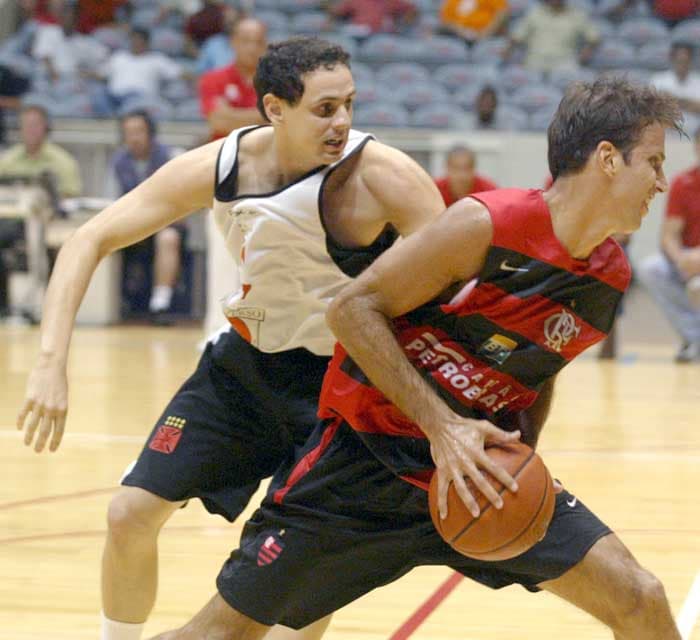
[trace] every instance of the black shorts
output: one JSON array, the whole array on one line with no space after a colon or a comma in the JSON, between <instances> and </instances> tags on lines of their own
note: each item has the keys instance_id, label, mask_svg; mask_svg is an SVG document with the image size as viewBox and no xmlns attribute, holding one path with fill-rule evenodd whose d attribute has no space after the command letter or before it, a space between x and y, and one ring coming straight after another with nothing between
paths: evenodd
<instances>
[{"instance_id":1,"label":"black shorts","mask_svg":"<svg viewBox=\"0 0 700 640\"><path fill-rule=\"evenodd\" d=\"M276 353L264 353L251 346L231 329L206 347L196 370L177 392L157 422L134 467L122 481L123 485L140 487L172 502L199 497L210 512L220 514L232 521L241 513L263 478L271 476L283 461L294 454L294 448L304 444L318 422L316 415L319 393L329 358L315 355L302 348Z\"/></svg>"},{"instance_id":2,"label":"black shorts","mask_svg":"<svg viewBox=\"0 0 700 640\"><path fill-rule=\"evenodd\" d=\"M373 456L347 424L327 422L317 428L295 464L279 470L262 505L245 525L239 550L233 552L216 579L219 592L233 608L268 626L278 623L298 629L342 607L375 588L390 583L419 565L445 565L494 590L515 583L537 592L539 583L559 577L580 561L595 542L611 530L566 490L557 495L554 517L545 538L527 552L511 560L494 562L475 561L458 553L443 541L433 526L427 506L427 492L398 478Z\"/></svg>"}]
</instances>

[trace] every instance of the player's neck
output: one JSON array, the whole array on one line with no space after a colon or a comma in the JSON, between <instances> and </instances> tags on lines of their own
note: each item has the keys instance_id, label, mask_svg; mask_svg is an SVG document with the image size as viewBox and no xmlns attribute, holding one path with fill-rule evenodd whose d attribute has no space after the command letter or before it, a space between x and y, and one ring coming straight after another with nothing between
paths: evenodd
<instances>
[{"instance_id":1,"label":"player's neck","mask_svg":"<svg viewBox=\"0 0 700 640\"><path fill-rule=\"evenodd\" d=\"M275 159L275 164L281 180L283 184L288 184L297 180L320 165L316 158L305 158L294 152L290 145L285 144L285 141L279 136L275 136L272 143L272 153Z\"/></svg>"},{"instance_id":2,"label":"player's neck","mask_svg":"<svg viewBox=\"0 0 700 640\"><path fill-rule=\"evenodd\" d=\"M585 184L580 175L561 178L543 195L550 212L553 230L557 238L575 259L587 260L595 249L616 230L611 228L609 217L601 206L600 191L591 184Z\"/></svg>"}]
</instances>

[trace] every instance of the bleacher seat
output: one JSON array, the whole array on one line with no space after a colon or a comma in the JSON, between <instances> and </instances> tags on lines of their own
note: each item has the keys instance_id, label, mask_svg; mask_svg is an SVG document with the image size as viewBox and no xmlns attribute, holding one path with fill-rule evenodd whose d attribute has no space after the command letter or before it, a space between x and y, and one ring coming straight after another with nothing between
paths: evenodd
<instances>
[{"instance_id":1,"label":"bleacher seat","mask_svg":"<svg viewBox=\"0 0 700 640\"><path fill-rule=\"evenodd\" d=\"M179 79L166 83L161 92L162 95L173 104L178 104L195 96L195 89L190 82L180 79Z\"/></svg>"},{"instance_id":2,"label":"bleacher seat","mask_svg":"<svg viewBox=\"0 0 700 640\"><path fill-rule=\"evenodd\" d=\"M289 26L289 19L284 13L274 10L263 10L255 12L255 17L263 22L267 26L268 32L286 32Z\"/></svg>"},{"instance_id":3,"label":"bleacher seat","mask_svg":"<svg viewBox=\"0 0 700 640\"><path fill-rule=\"evenodd\" d=\"M327 22L327 17L325 13L317 11L304 11L293 15L290 22L290 29L294 34L319 35L323 30Z\"/></svg>"},{"instance_id":4,"label":"bleacher seat","mask_svg":"<svg viewBox=\"0 0 700 640\"><path fill-rule=\"evenodd\" d=\"M622 69L627 69L633 67L636 63L636 51L632 46L620 40L612 40L601 43L597 48L591 61L591 67L601 70Z\"/></svg>"},{"instance_id":5,"label":"bleacher seat","mask_svg":"<svg viewBox=\"0 0 700 640\"><path fill-rule=\"evenodd\" d=\"M479 41L474 46L471 53L471 59L473 64L486 64L492 66L500 63L504 52L508 46L508 39L500 37L495 37Z\"/></svg>"},{"instance_id":6,"label":"bleacher seat","mask_svg":"<svg viewBox=\"0 0 700 640\"><path fill-rule=\"evenodd\" d=\"M413 110L431 104L448 104L452 102L447 91L440 85L430 81L428 82L417 82L399 86L392 87L392 93L396 100L408 109Z\"/></svg>"},{"instance_id":7,"label":"bleacher seat","mask_svg":"<svg viewBox=\"0 0 700 640\"><path fill-rule=\"evenodd\" d=\"M138 96L124 102L119 109L118 114L120 116L135 110L147 110L156 120L161 121L172 119L174 112L174 108L168 101L155 96Z\"/></svg>"},{"instance_id":8,"label":"bleacher seat","mask_svg":"<svg viewBox=\"0 0 700 640\"><path fill-rule=\"evenodd\" d=\"M319 10L322 4L321 0L276 0L275 4L277 9L290 13L298 13Z\"/></svg>"},{"instance_id":9,"label":"bleacher seat","mask_svg":"<svg viewBox=\"0 0 700 640\"><path fill-rule=\"evenodd\" d=\"M160 15L160 8L156 5L149 5L151 4L137 8L133 13L130 20L132 26L149 30L153 29L157 24L158 19Z\"/></svg>"},{"instance_id":10,"label":"bleacher seat","mask_svg":"<svg viewBox=\"0 0 700 640\"><path fill-rule=\"evenodd\" d=\"M100 43L112 51L119 49L125 48L128 43L125 38L123 30L116 27L108 26L104 26L96 29L92 32L92 36Z\"/></svg>"},{"instance_id":11,"label":"bleacher seat","mask_svg":"<svg viewBox=\"0 0 700 640\"><path fill-rule=\"evenodd\" d=\"M670 42L651 42L641 47L640 47L637 53L637 60L638 66L642 69L655 70L653 71L667 70L670 66Z\"/></svg>"},{"instance_id":12,"label":"bleacher seat","mask_svg":"<svg viewBox=\"0 0 700 640\"><path fill-rule=\"evenodd\" d=\"M416 110L410 117L410 125L418 127L427 127L439 129L458 128L463 125L466 119L466 115L455 104L440 103L426 105Z\"/></svg>"},{"instance_id":13,"label":"bleacher seat","mask_svg":"<svg viewBox=\"0 0 700 640\"><path fill-rule=\"evenodd\" d=\"M351 69L355 82L366 81L374 81L375 77L375 73L371 66L364 63L358 62L351 60Z\"/></svg>"},{"instance_id":14,"label":"bleacher seat","mask_svg":"<svg viewBox=\"0 0 700 640\"><path fill-rule=\"evenodd\" d=\"M398 35L388 34L379 34L370 37L361 45L357 53L358 59L364 62L377 65L389 62L401 62L412 58L413 41Z\"/></svg>"},{"instance_id":15,"label":"bleacher seat","mask_svg":"<svg viewBox=\"0 0 700 640\"><path fill-rule=\"evenodd\" d=\"M673 43L682 42L691 44L695 46L700 42L700 19L689 19L681 22L674 26L671 32L671 39Z\"/></svg>"},{"instance_id":16,"label":"bleacher seat","mask_svg":"<svg viewBox=\"0 0 700 640\"><path fill-rule=\"evenodd\" d=\"M358 80L356 77L355 82L356 93L355 100L356 107L374 103L379 100L381 100L383 91L380 90L376 82L372 79Z\"/></svg>"},{"instance_id":17,"label":"bleacher seat","mask_svg":"<svg viewBox=\"0 0 700 640\"><path fill-rule=\"evenodd\" d=\"M518 18L522 16L532 6L536 3L536 0L509 0L508 4L511 18Z\"/></svg>"},{"instance_id":18,"label":"bleacher seat","mask_svg":"<svg viewBox=\"0 0 700 640\"><path fill-rule=\"evenodd\" d=\"M409 114L401 105L390 102L376 102L376 103L359 108L355 111L354 118L354 125L361 127L403 127L408 126L410 122Z\"/></svg>"},{"instance_id":19,"label":"bleacher seat","mask_svg":"<svg viewBox=\"0 0 700 640\"><path fill-rule=\"evenodd\" d=\"M601 42L609 39L613 39L617 37L617 30L616 26L611 22L607 20L593 20L592 22L594 26L598 32Z\"/></svg>"},{"instance_id":20,"label":"bleacher seat","mask_svg":"<svg viewBox=\"0 0 700 640\"><path fill-rule=\"evenodd\" d=\"M469 60L468 51L463 41L455 37L438 35L424 40L418 38L415 42L414 53L411 59L425 63L440 64L453 62L465 64Z\"/></svg>"},{"instance_id":21,"label":"bleacher seat","mask_svg":"<svg viewBox=\"0 0 700 640\"><path fill-rule=\"evenodd\" d=\"M62 100L57 100L52 106L51 113L54 117L77 118L89 118L94 117L91 100L87 94L78 94L66 98Z\"/></svg>"},{"instance_id":22,"label":"bleacher seat","mask_svg":"<svg viewBox=\"0 0 700 640\"><path fill-rule=\"evenodd\" d=\"M450 91L460 91L464 88L469 88L476 85L478 89L487 84L495 85L498 77L498 69L494 66L456 64L452 63L440 67L435 71L434 80Z\"/></svg>"},{"instance_id":23,"label":"bleacher seat","mask_svg":"<svg viewBox=\"0 0 700 640\"><path fill-rule=\"evenodd\" d=\"M534 84L522 87L513 93L508 102L523 110L529 114L548 109L555 110L561 99L562 95L559 89L552 86L544 84Z\"/></svg>"},{"instance_id":24,"label":"bleacher seat","mask_svg":"<svg viewBox=\"0 0 700 640\"><path fill-rule=\"evenodd\" d=\"M526 129L528 125L528 116L524 111L513 105L503 104L498 107L496 115L495 129L511 131L522 131Z\"/></svg>"},{"instance_id":25,"label":"bleacher seat","mask_svg":"<svg viewBox=\"0 0 700 640\"><path fill-rule=\"evenodd\" d=\"M546 132L556 111L557 105L551 105L545 105L530 114L528 119L527 128L531 131L542 132Z\"/></svg>"},{"instance_id":26,"label":"bleacher seat","mask_svg":"<svg viewBox=\"0 0 700 640\"><path fill-rule=\"evenodd\" d=\"M376 74L376 81L387 90L392 90L408 83L415 83L428 82L430 79L430 75L426 68L418 64L412 63L391 63L381 67Z\"/></svg>"},{"instance_id":27,"label":"bleacher seat","mask_svg":"<svg viewBox=\"0 0 700 640\"><path fill-rule=\"evenodd\" d=\"M571 68L567 67L563 67L550 72L548 79L548 83L563 92L571 83L579 81L585 82L589 82L596 78L596 73L590 69L582 67L577 67Z\"/></svg>"},{"instance_id":28,"label":"bleacher seat","mask_svg":"<svg viewBox=\"0 0 700 640\"><path fill-rule=\"evenodd\" d=\"M337 32L320 33L320 37L324 39L340 46L353 58L355 57L357 50L357 44L354 39L344 34Z\"/></svg>"},{"instance_id":29,"label":"bleacher seat","mask_svg":"<svg viewBox=\"0 0 700 640\"><path fill-rule=\"evenodd\" d=\"M524 87L542 82L542 76L540 72L517 65L509 65L500 71L497 82L500 89L507 94L512 93Z\"/></svg>"},{"instance_id":30,"label":"bleacher seat","mask_svg":"<svg viewBox=\"0 0 700 640\"><path fill-rule=\"evenodd\" d=\"M169 28L160 27L153 30L151 34L151 39L150 46L152 50L162 53L169 57L176 57L184 55L185 49L184 34Z\"/></svg>"},{"instance_id":31,"label":"bleacher seat","mask_svg":"<svg viewBox=\"0 0 700 640\"><path fill-rule=\"evenodd\" d=\"M199 101L197 98L190 98L177 104L174 109L172 116L174 120L193 121L201 121L203 118L201 114L201 109Z\"/></svg>"},{"instance_id":32,"label":"bleacher seat","mask_svg":"<svg viewBox=\"0 0 700 640\"><path fill-rule=\"evenodd\" d=\"M669 35L669 30L665 23L660 20L651 17L647 18L639 18L627 19L620 24L617 31L619 37L626 42L636 47L655 42L667 42Z\"/></svg>"}]
</instances>

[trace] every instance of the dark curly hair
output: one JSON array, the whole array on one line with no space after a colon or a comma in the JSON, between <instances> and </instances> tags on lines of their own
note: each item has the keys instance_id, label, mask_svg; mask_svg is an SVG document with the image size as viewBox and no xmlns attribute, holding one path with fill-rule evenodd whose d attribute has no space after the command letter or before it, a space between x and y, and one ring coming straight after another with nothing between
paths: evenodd
<instances>
[{"instance_id":1,"label":"dark curly hair","mask_svg":"<svg viewBox=\"0 0 700 640\"><path fill-rule=\"evenodd\" d=\"M340 46L316 37L297 37L284 41L270 44L266 52L259 60L254 79L254 85L257 96L257 107L263 118L268 119L263 105L263 96L269 92L293 106L301 99L304 91L303 75L322 67L330 70L340 64L350 68L350 55Z\"/></svg>"},{"instance_id":2,"label":"dark curly hair","mask_svg":"<svg viewBox=\"0 0 700 640\"><path fill-rule=\"evenodd\" d=\"M588 83L580 82L572 84L567 90L548 129L548 158L550 171L553 178L579 172L585 165L590 155L601 141L608 141L621 151L626 162L632 149L639 141L645 128L656 123L683 133L682 125L683 117L676 98L648 86L634 84L621 77L604 77Z\"/></svg>"}]
</instances>

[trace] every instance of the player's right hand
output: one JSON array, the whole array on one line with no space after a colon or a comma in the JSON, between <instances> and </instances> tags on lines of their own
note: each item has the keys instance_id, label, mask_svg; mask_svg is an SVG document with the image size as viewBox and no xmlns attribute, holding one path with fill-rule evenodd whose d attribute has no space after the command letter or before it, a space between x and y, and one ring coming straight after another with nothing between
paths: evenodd
<instances>
[{"instance_id":1,"label":"player's right hand","mask_svg":"<svg viewBox=\"0 0 700 640\"><path fill-rule=\"evenodd\" d=\"M17 430L25 430L24 441L25 445L30 446L34 440L34 451L39 452L43 451L50 437L49 451L56 451L60 444L64 431L67 413L68 384L65 365L53 363L49 360L41 359L29 375L24 403L17 418Z\"/></svg>"}]
</instances>

